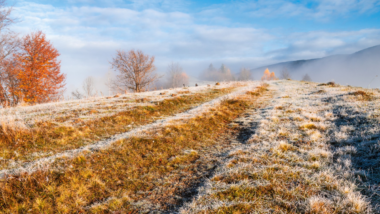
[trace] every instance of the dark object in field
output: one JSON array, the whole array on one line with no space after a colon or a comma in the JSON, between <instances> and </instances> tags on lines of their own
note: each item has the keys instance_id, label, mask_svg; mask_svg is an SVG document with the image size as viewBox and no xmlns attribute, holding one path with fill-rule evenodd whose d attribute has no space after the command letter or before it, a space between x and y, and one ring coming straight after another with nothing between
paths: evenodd
<instances>
[{"instance_id":1,"label":"dark object in field","mask_svg":"<svg viewBox=\"0 0 380 214\"><path fill-rule=\"evenodd\" d=\"M195 86L197 87L198 85L196 82Z\"/></svg>"},{"instance_id":2,"label":"dark object in field","mask_svg":"<svg viewBox=\"0 0 380 214\"><path fill-rule=\"evenodd\" d=\"M214 85L220 85L220 83L218 82Z\"/></svg>"},{"instance_id":3,"label":"dark object in field","mask_svg":"<svg viewBox=\"0 0 380 214\"><path fill-rule=\"evenodd\" d=\"M95 114L100 112L94 109L91 110L87 113L91 114Z\"/></svg>"},{"instance_id":4,"label":"dark object in field","mask_svg":"<svg viewBox=\"0 0 380 214\"><path fill-rule=\"evenodd\" d=\"M338 85L334 82L327 82L329 83L324 83L317 85L320 86L329 86L334 87Z\"/></svg>"},{"instance_id":5,"label":"dark object in field","mask_svg":"<svg viewBox=\"0 0 380 214\"><path fill-rule=\"evenodd\" d=\"M135 100L139 103L141 103L149 101L147 98L142 98Z\"/></svg>"},{"instance_id":6,"label":"dark object in field","mask_svg":"<svg viewBox=\"0 0 380 214\"><path fill-rule=\"evenodd\" d=\"M311 93L314 94L323 94L327 92L324 90L318 90L318 91Z\"/></svg>"},{"instance_id":7,"label":"dark object in field","mask_svg":"<svg viewBox=\"0 0 380 214\"><path fill-rule=\"evenodd\" d=\"M375 99L376 98L374 98L372 93L370 93L360 90L357 91L349 93L349 95L356 96L359 100L364 101L371 101Z\"/></svg>"}]
</instances>

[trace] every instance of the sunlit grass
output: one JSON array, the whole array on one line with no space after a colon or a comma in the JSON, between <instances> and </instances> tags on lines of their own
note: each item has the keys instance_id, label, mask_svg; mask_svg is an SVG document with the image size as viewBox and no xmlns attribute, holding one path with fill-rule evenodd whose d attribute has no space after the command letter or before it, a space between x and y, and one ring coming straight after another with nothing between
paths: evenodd
<instances>
[{"instance_id":1,"label":"sunlit grass","mask_svg":"<svg viewBox=\"0 0 380 214\"><path fill-rule=\"evenodd\" d=\"M241 99L237 98L225 100L211 112L204 114L180 124L167 126L148 134L149 138L133 138L117 142L111 148L93 153L86 153L74 159L60 159L48 170L9 178L0 183L0 189L3 196L0 200L0 209L7 213L22 212L46 212L72 213L81 212L100 213L116 211L129 212L137 212L159 204L162 211L183 202L178 197L186 191L199 178L201 170L208 170L208 163L197 161L204 150L217 143L216 139L227 130L230 122L248 109L255 107L255 99Z\"/></svg>"},{"instance_id":2,"label":"sunlit grass","mask_svg":"<svg viewBox=\"0 0 380 214\"><path fill-rule=\"evenodd\" d=\"M96 141L107 138L113 135L126 132L136 127L150 123L160 118L168 116L188 110L195 106L231 92L234 88L226 88L224 89L213 89L206 93L202 93L191 95L187 95L166 100L147 106L134 107L134 108L108 116L86 121L77 120L77 126L66 126L58 125L52 121L45 121L37 124L35 128L28 129L14 128L7 126L3 124L0 130L0 147L1 151L0 156L4 159L1 163L1 168L7 167L9 161L30 161L34 159L71 149L90 144ZM31 154L39 154L34 156Z\"/></svg>"}]
</instances>

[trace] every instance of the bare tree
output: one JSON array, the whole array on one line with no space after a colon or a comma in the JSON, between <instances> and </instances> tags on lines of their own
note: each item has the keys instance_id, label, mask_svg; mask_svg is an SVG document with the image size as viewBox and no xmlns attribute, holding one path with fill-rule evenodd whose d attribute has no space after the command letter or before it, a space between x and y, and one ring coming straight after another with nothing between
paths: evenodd
<instances>
[{"instance_id":1,"label":"bare tree","mask_svg":"<svg viewBox=\"0 0 380 214\"><path fill-rule=\"evenodd\" d=\"M231 71L228 67L223 64L222 63L220 70L219 75L220 73L220 77L222 81L234 81L235 79L235 78Z\"/></svg>"},{"instance_id":2,"label":"bare tree","mask_svg":"<svg viewBox=\"0 0 380 214\"><path fill-rule=\"evenodd\" d=\"M312 81L311 77L307 74L305 74L302 79L302 81L306 81L311 82Z\"/></svg>"},{"instance_id":3,"label":"bare tree","mask_svg":"<svg viewBox=\"0 0 380 214\"><path fill-rule=\"evenodd\" d=\"M72 92L72 96L77 99L81 99L85 97L84 96L82 93L81 94L77 88L76 90Z\"/></svg>"},{"instance_id":4,"label":"bare tree","mask_svg":"<svg viewBox=\"0 0 380 214\"><path fill-rule=\"evenodd\" d=\"M120 91L124 91L131 90L135 92L140 92L145 90L152 84L160 78L157 74L154 73L155 69L154 62L154 56L150 57L139 50L137 51L132 50L127 53L123 51L117 51L117 56L111 61L112 68L119 72L119 74L113 84L114 88Z\"/></svg>"},{"instance_id":5,"label":"bare tree","mask_svg":"<svg viewBox=\"0 0 380 214\"><path fill-rule=\"evenodd\" d=\"M288 69L284 67L281 72L280 77L280 79L291 79L291 76L288 70L286 70Z\"/></svg>"},{"instance_id":6,"label":"bare tree","mask_svg":"<svg viewBox=\"0 0 380 214\"><path fill-rule=\"evenodd\" d=\"M21 42L16 33L12 32L8 27L16 21L10 16L12 11L12 7L6 7L6 0L0 0L0 105L4 107L7 106L13 106L17 104L20 100L21 94L18 85L17 75L16 71L20 64L14 56L20 49Z\"/></svg>"},{"instance_id":7,"label":"bare tree","mask_svg":"<svg viewBox=\"0 0 380 214\"><path fill-rule=\"evenodd\" d=\"M188 75L184 72L181 66L177 63L172 63L168 66L167 79L167 86L173 88L180 87L183 85L188 85L189 83L189 79Z\"/></svg>"},{"instance_id":8,"label":"bare tree","mask_svg":"<svg viewBox=\"0 0 380 214\"><path fill-rule=\"evenodd\" d=\"M81 99L87 97L87 98L95 96L97 93L96 89L95 88L94 78L91 75L84 80L82 84L82 88L84 93L82 93L77 89L71 93L73 97L77 99Z\"/></svg>"},{"instance_id":9,"label":"bare tree","mask_svg":"<svg viewBox=\"0 0 380 214\"><path fill-rule=\"evenodd\" d=\"M113 85L114 81L114 74L112 70L108 70L108 72L106 73L104 77L105 79L105 85L107 86L108 90L108 95L110 96L114 94L113 89L114 89Z\"/></svg>"},{"instance_id":10,"label":"bare tree","mask_svg":"<svg viewBox=\"0 0 380 214\"><path fill-rule=\"evenodd\" d=\"M22 97L19 88L19 81L17 77L17 68L19 65L19 61L13 57L9 58L6 58L0 61L0 105L4 107L10 106L14 106L18 104Z\"/></svg>"},{"instance_id":11,"label":"bare tree","mask_svg":"<svg viewBox=\"0 0 380 214\"><path fill-rule=\"evenodd\" d=\"M87 77L84 81L82 86L84 93L84 94L86 97L90 97L95 96L96 92L95 87L93 86L95 86L94 82L94 78L90 76L91 77Z\"/></svg>"},{"instance_id":12,"label":"bare tree","mask_svg":"<svg viewBox=\"0 0 380 214\"><path fill-rule=\"evenodd\" d=\"M223 64L222 64L220 69L215 69L211 63L210 65L200 76L201 79L211 81L231 81L235 80L235 78L231 71L228 67Z\"/></svg>"},{"instance_id":13,"label":"bare tree","mask_svg":"<svg viewBox=\"0 0 380 214\"><path fill-rule=\"evenodd\" d=\"M246 68L242 68L240 71L239 76L239 80L242 81L251 80L253 79L252 76L251 72L247 69Z\"/></svg>"}]
</instances>

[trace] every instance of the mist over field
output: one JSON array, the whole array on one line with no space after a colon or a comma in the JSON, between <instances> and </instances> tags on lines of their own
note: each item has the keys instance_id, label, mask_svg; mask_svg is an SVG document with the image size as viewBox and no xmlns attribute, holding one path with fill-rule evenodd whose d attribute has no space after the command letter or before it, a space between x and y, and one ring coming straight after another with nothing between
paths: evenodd
<instances>
[{"instance_id":1,"label":"mist over field","mask_svg":"<svg viewBox=\"0 0 380 214\"><path fill-rule=\"evenodd\" d=\"M303 60L293 61L270 65L254 69L251 70L255 77L261 77L263 69L268 68L278 74L279 74L285 69L289 72L292 78L301 80L303 75L307 74L311 77L313 81L320 82L334 81L340 84L365 87L380 87L380 78L375 76L380 75L380 45L378 45L352 54L342 55L335 55L317 59Z\"/></svg>"},{"instance_id":2,"label":"mist over field","mask_svg":"<svg viewBox=\"0 0 380 214\"><path fill-rule=\"evenodd\" d=\"M83 1L9 0L14 9L13 16L21 20L12 26L12 30L24 34L31 31L43 30L61 54L62 71L67 74L67 93L82 86L82 82L89 76L93 76L97 83L98 90L107 93L107 87L104 83L106 73L111 69L109 64L118 49L126 50L140 49L149 55L156 56L155 64L158 73L165 74L170 63L179 63L190 78L199 78L202 72L212 63L218 70L223 63L236 75L243 68L252 69L277 63L297 60L321 58L341 54L350 54L380 44L379 11L379 0L337 1L313 1L309 0L297 1L276 0L272 1L233 1L163 0L144 1L127 0L103 1L99 0ZM328 65L318 65L319 69L309 71L314 81L336 80L343 84L366 85L370 78L354 74L351 79L345 75L341 76L342 71L329 68L320 72ZM305 71L290 71L296 79L300 79ZM252 74L255 79L259 79L264 70Z\"/></svg>"},{"instance_id":3,"label":"mist over field","mask_svg":"<svg viewBox=\"0 0 380 214\"><path fill-rule=\"evenodd\" d=\"M380 88L380 65L380 0L119 0L0 0L0 213L176 213L180 214L223 213L380 214Z\"/></svg>"}]
</instances>

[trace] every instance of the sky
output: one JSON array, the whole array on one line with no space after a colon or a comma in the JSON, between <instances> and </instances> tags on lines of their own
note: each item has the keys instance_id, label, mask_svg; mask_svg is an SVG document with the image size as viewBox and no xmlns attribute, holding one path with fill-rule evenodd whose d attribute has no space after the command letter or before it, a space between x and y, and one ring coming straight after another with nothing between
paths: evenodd
<instances>
[{"instance_id":1,"label":"sky","mask_svg":"<svg viewBox=\"0 0 380 214\"><path fill-rule=\"evenodd\" d=\"M380 0L223 0L219 1L215 0L8 0L8 4L14 6L13 16L20 21L11 27L22 36L41 29L61 54L60 58L63 72L67 74L67 92L80 87L85 77L92 76L99 82L104 80L106 74L111 68L109 63L115 55L117 50L141 50L147 54L155 57L155 64L159 73L165 73L169 64L173 62L179 63L190 76L197 77L211 63L217 68L223 63L237 73L243 66L250 69L274 63L293 60L318 58L338 54L348 54L380 44Z\"/></svg>"}]
</instances>

